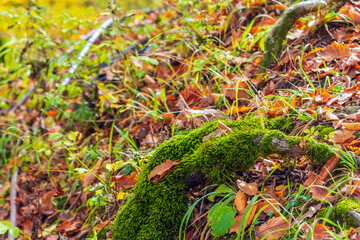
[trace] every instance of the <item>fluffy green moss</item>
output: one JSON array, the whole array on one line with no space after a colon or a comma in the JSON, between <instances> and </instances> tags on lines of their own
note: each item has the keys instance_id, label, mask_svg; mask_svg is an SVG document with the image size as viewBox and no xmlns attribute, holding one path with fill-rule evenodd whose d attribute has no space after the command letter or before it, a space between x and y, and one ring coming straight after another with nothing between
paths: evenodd
<instances>
[{"instance_id":1,"label":"fluffy green moss","mask_svg":"<svg viewBox=\"0 0 360 240\"><path fill-rule=\"evenodd\" d=\"M325 136L330 134L332 132L336 130L332 127L328 127L323 125L319 125L315 127L315 131L319 132L319 139L324 139Z\"/></svg>"},{"instance_id":2,"label":"fluffy green moss","mask_svg":"<svg viewBox=\"0 0 360 240\"><path fill-rule=\"evenodd\" d=\"M153 153L148 156L148 164L142 170L135 188L134 194L119 211L113 227L114 231L113 239L175 239L179 229L180 223L188 207L188 200L185 195L189 189L189 179L196 173L204 175L206 179L214 183L223 183L234 172L242 171L251 168L258 157L276 153L287 155L287 152L277 152L272 145L271 141L274 137L278 139L286 138L289 145L299 144L302 138L298 137L288 137L282 132L274 129L283 129L292 125L289 120L279 118L272 120L265 120L264 124L268 129L262 129L259 119L248 119L236 121L221 121L235 132L227 133L202 143L202 138L218 128L217 122L211 122L185 135L175 137L161 144ZM175 168L157 183L149 182L148 175L154 168L167 159L173 160L182 159ZM313 140L307 140L307 150L310 156L318 162L324 162L329 159L323 156L330 155L327 145L319 144ZM263 136L259 146L252 141L260 136Z\"/></svg>"},{"instance_id":3,"label":"fluffy green moss","mask_svg":"<svg viewBox=\"0 0 360 240\"><path fill-rule=\"evenodd\" d=\"M336 204L336 205L332 210L330 214L329 219L333 221L334 222L339 222L344 225L343 226L347 228L352 227L357 227L359 226L355 226L352 218L346 215L352 210L359 211L360 211L360 202L353 198L344 198ZM325 216L325 215L328 210L328 208L327 208L319 212L318 216L321 217Z\"/></svg>"}]
</instances>

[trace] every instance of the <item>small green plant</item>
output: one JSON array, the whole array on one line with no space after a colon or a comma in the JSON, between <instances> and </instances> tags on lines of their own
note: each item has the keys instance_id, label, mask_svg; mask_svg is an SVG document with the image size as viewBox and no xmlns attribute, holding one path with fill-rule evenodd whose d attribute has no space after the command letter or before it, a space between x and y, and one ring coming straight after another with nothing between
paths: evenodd
<instances>
[{"instance_id":1,"label":"small green plant","mask_svg":"<svg viewBox=\"0 0 360 240\"><path fill-rule=\"evenodd\" d=\"M12 222L4 221L0 221L0 235L1 235L9 233L12 237L16 238L18 237L25 238L30 240L31 238L28 236L22 231L17 227L13 227L11 223Z\"/></svg>"}]
</instances>

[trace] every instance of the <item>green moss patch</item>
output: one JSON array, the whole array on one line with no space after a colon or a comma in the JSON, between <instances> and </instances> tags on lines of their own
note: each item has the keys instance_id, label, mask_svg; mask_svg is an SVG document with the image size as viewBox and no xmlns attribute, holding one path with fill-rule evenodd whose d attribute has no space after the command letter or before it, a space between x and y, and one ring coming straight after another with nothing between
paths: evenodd
<instances>
[{"instance_id":1,"label":"green moss patch","mask_svg":"<svg viewBox=\"0 0 360 240\"><path fill-rule=\"evenodd\" d=\"M191 186L190 182L193 177L201 175L205 179L214 183L224 183L231 174L251 168L258 157L275 153L286 155L290 152L285 147L293 147L298 152L304 153L317 162L322 163L334 155L329 149L328 145L319 143L310 139L306 140L306 147L301 148L300 144L303 139L299 137L289 137L281 131L273 129L280 129L286 132L292 125L289 119L276 118L278 119L268 120L264 122L266 129L262 129L259 119L247 119L235 121L223 121L223 123L232 129L234 133L225 133L218 137L202 142L203 137L218 129L217 121L208 123L198 129L193 130L185 135L177 136L161 144L153 153L148 155L148 164L143 169L140 175L133 195L118 212L113 228L114 232L113 239L176 239L181 221L188 207L188 200L185 196ZM157 183L148 182L148 174L156 167L167 159L174 160L181 159L176 168L170 172ZM276 143L280 141L285 146L284 150L276 148Z\"/></svg>"}]
</instances>

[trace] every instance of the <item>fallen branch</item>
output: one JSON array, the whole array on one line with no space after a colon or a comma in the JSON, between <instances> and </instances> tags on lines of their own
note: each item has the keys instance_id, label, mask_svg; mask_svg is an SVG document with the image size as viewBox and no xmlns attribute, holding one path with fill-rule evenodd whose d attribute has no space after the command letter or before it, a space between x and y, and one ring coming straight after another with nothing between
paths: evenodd
<instances>
[{"instance_id":1,"label":"fallen branch","mask_svg":"<svg viewBox=\"0 0 360 240\"><path fill-rule=\"evenodd\" d=\"M323 8L332 2L332 0L312 0L310 1L306 1L295 4L285 10L278 21L276 23L267 36L265 40L265 48L264 53L262 59L260 63L260 71L265 72L268 67L272 62L278 58L282 50L283 43L289 31L294 25L299 18L306 15L317 11Z\"/></svg>"}]
</instances>

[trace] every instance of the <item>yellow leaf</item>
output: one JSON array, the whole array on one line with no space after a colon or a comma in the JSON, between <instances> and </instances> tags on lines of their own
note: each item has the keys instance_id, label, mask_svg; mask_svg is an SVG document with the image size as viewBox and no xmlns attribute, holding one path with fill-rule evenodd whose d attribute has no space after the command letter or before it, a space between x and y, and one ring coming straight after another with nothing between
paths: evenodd
<instances>
[{"instance_id":1,"label":"yellow leaf","mask_svg":"<svg viewBox=\"0 0 360 240\"><path fill-rule=\"evenodd\" d=\"M117 200L120 200L124 198L125 194L124 192L119 192L117 195Z\"/></svg>"}]
</instances>

